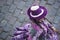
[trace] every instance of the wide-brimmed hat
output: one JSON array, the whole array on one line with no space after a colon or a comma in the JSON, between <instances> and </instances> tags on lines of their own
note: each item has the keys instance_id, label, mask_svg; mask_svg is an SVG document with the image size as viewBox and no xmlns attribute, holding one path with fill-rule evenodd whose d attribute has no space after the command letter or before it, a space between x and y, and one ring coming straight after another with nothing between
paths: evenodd
<instances>
[{"instance_id":1,"label":"wide-brimmed hat","mask_svg":"<svg viewBox=\"0 0 60 40\"><path fill-rule=\"evenodd\" d=\"M34 5L36 6L32 6L28 9L27 13L30 19L35 19L39 20L45 17L47 13L47 9L45 7L41 6Z\"/></svg>"}]
</instances>

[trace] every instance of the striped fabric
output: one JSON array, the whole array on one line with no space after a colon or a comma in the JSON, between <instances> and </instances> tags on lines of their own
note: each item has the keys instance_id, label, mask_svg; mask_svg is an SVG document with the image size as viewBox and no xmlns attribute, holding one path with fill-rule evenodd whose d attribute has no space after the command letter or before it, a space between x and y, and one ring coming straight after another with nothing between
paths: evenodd
<instances>
[{"instance_id":1,"label":"striped fabric","mask_svg":"<svg viewBox=\"0 0 60 40\"><path fill-rule=\"evenodd\" d=\"M40 23L40 24L43 29L40 28L40 27L33 23L33 24L30 23L26 24L22 27L16 28L17 30L15 34L14 32L14 38L13 36L12 40L57 40L58 39L57 36L56 32L55 32L51 29L52 25L47 21L45 20Z\"/></svg>"}]
</instances>

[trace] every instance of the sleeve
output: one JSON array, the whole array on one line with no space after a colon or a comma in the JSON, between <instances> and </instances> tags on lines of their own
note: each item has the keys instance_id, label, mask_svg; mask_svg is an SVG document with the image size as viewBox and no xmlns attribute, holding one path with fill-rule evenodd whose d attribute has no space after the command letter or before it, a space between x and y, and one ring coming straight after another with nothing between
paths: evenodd
<instances>
[{"instance_id":1,"label":"sleeve","mask_svg":"<svg viewBox=\"0 0 60 40\"><path fill-rule=\"evenodd\" d=\"M28 39L29 35L30 37L29 31L30 33L31 27L30 29L31 24L26 24L22 27L18 27L20 28L16 27L17 31L14 33L14 37L12 37L12 40L24 40Z\"/></svg>"}]
</instances>

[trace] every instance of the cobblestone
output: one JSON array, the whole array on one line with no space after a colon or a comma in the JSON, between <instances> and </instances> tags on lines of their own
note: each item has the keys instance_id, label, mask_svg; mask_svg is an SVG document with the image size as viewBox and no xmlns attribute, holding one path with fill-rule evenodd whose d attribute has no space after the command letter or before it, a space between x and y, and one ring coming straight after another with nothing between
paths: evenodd
<instances>
[{"instance_id":1,"label":"cobblestone","mask_svg":"<svg viewBox=\"0 0 60 40\"><path fill-rule=\"evenodd\" d=\"M53 6L55 8L59 8L60 4L59 2L55 2L55 4L51 6Z\"/></svg>"},{"instance_id":2,"label":"cobblestone","mask_svg":"<svg viewBox=\"0 0 60 40\"><path fill-rule=\"evenodd\" d=\"M7 20L2 20L1 23L4 27L7 23Z\"/></svg>"},{"instance_id":3,"label":"cobblestone","mask_svg":"<svg viewBox=\"0 0 60 40\"><path fill-rule=\"evenodd\" d=\"M18 9L16 9L14 15L14 16L18 17L21 11Z\"/></svg>"},{"instance_id":4,"label":"cobblestone","mask_svg":"<svg viewBox=\"0 0 60 40\"><path fill-rule=\"evenodd\" d=\"M15 23L16 19L15 17L11 16L8 23L13 25Z\"/></svg>"},{"instance_id":5,"label":"cobblestone","mask_svg":"<svg viewBox=\"0 0 60 40\"><path fill-rule=\"evenodd\" d=\"M5 14L5 19L7 20L11 20L9 19L12 18L12 14L8 12Z\"/></svg>"},{"instance_id":6,"label":"cobblestone","mask_svg":"<svg viewBox=\"0 0 60 40\"><path fill-rule=\"evenodd\" d=\"M54 23L55 23L59 24L60 22L60 16L55 16Z\"/></svg>"},{"instance_id":7,"label":"cobblestone","mask_svg":"<svg viewBox=\"0 0 60 40\"><path fill-rule=\"evenodd\" d=\"M21 14L20 15L19 17L18 15L18 20L21 22L23 22L26 16Z\"/></svg>"},{"instance_id":8,"label":"cobblestone","mask_svg":"<svg viewBox=\"0 0 60 40\"><path fill-rule=\"evenodd\" d=\"M1 25L0 28L0 35L3 31L3 29Z\"/></svg>"},{"instance_id":9,"label":"cobblestone","mask_svg":"<svg viewBox=\"0 0 60 40\"><path fill-rule=\"evenodd\" d=\"M0 0L0 6L3 6L6 2L6 0Z\"/></svg>"},{"instance_id":10,"label":"cobblestone","mask_svg":"<svg viewBox=\"0 0 60 40\"><path fill-rule=\"evenodd\" d=\"M60 7L59 10L58 10L56 15L59 16L60 16Z\"/></svg>"},{"instance_id":11,"label":"cobblestone","mask_svg":"<svg viewBox=\"0 0 60 40\"><path fill-rule=\"evenodd\" d=\"M11 37L12 36L8 36L6 40L12 40Z\"/></svg>"},{"instance_id":12,"label":"cobblestone","mask_svg":"<svg viewBox=\"0 0 60 40\"><path fill-rule=\"evenodd\" d=\"M13 3L9 9L9 12L15 12L13 11L17 8L16 7Z\"/></svg>"},{"instance_id":13,"label":"cobblestone","mask_svg":"<svg viewBox=\"0 0 60 40\"><path fill-rule=\"evenodd\" d=\"M13 27L20 27L22 23L21 23L18 21L17 20Z\"/></svg>"},{"instance_id":14,"label":"cobblestone","mask_svg":"<svg viewBox=\"0 0 60 40\"><path fill-rule=\"evenodd\" d=\"M4 31L8 32L12 30L13 29L11 25L8 23L4 26L3 27Z\"/></svg>"},{"instance_id":15,"label":"cobblestone","mask_svg":"<svg viewBox=\"0 0 60 40\"><path fill-rule=\"evenodd\" d=\"M1 12L5 13L8 12L9 8L9 6L3 6Z\"/></svg>"},{"instance_id":16,"label":"cobblestone","mask_svg":"<svg viewBox=\"0 0 60 40\"><path fill-rule=\"evenodd\" d=\"M7 4L10 5L13 3L13 0L7 0Z\"/></svg>"},{"instance_id":17,"label":"cobblestone","mask_svg":"<svg viewBox=\"0 0 60 40\"><path fill-rule=\"evenodd\" d=\"M19 2L16 4L17 8L22 9L25 7L25 2L21 1L22 2ZM22 5L21 6L21 4L22 4Z\"/></svg>"},{"instance_id":18,"label":"cobblestone","mask_svg":"<svg viewBox=\"0 0 60 40\"><path fill-rule=\"evenodd\" d=\"M25 4L26 7L31 7L29 6L34 5L31 3L35 2L32 0L28 0Z\"/></svg>"},{"instance_id":19,"label":"cobblestone","mask_svg":"<svg viewBox=\"0 0 60 40\"><path fill-rule=\"evenodd\" d=\"M55 0L48 0L48 4L54 4Z\"/></svg>"},{"instance_id":20,"label":"cobblestone","mask_svg":"<svg viewBox=\"0 0 60 40\"><path fill-rule=\"evenodd\" d=\"M0 34L0 38L1 38L5 39L8 35L9 34L4 32Z\"/></svg>"}]
</instances>

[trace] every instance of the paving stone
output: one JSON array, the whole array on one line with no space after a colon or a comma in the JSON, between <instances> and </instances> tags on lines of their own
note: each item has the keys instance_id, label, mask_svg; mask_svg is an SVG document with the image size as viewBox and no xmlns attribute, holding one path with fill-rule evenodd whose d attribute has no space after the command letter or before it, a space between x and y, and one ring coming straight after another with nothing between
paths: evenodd
<instances>
[{"instance_id":1,"label":"paving stone","mask_svg":"<svg viewBox=\"0 0 60 40\"><path fill-rule=\"evenodd\" d=\"M12 40L11 36L8 36L6 40Z\"/></svg>"},{"instance_id":2,"label":"paving stone","mask_svg":"<svg viewBox=\"0 0 60 40\"><path fill-rule=\"evenodd\" d=\"M50 4L54 4L55 0L48 0L48 2L46 3Z\"/></svg>"},{"instance_id":3,"label":"paving stone","mask_svg":"<svg viewBox=\"0 0 60 40\"><path fill-rule=\"evenodd\" d=\"M12 31L12 26L8 23L4 26L3 27L4 31L9 32L11 29Z\"/></svg>"},{"instance_id":4,"label":"paving stone","mask_svg":"<svg viewBox=\"0 0 60 40\"><path fill-rule=\"evenodd\" d=\"M5 19L10 20L11 17L12 19L12 14L8 12L5 14Z\"/></svg>"},{"instance_id":5,"label":"paving stone","mask_svg":"<svg viewBox=\"0 0 60 40\"><path fill-rule=\"evenodd\" d=\"M59 8L60 4L59 2L55 2L55 4L51 6L53 6L55 8Z\"/></svg>"},{"instance_id":6,"label":"paving stone","mask_svg":"<svg viewBox=\"0 0 60 40\"><path fill-rule=\"evenodd\" d=\"M40 3L41 6L45 6L46 2L47 1L41 0Z\"/></svg>"},{"instance_id":7,"label":"paving stone","mask_svg":"<svg viewBox=\"0 0 60 40\"><path fill-rule=\"evenodd\" d=\"M25 2L21 1L17 3L16 4L17 8L22 9L24 8L25 4Z\"/></svg>"},{"instance_id":8,"label":"paving stone","mask_svg":"<svg viewBox=\"0 0 60 40\"><path fill-rule=\"evenodd\" d=\"M60 16L60 8L59 8L56 15L59 16Z\"/></svg>"},{"instance_id":9,"label":"paving stone","mask_svg":"<svg viewBox=\"0 0 60 40\"><path fill-rule=\"evenodd\" d=\"M12 4L9 9L9 12L14 12L14 11L16 7L14 4Z\"/></svg>"},{"instance_id":10,"label":"paving stone","mask_svg":"<svg viewBox=\"0 0 60 40\"><path fill-rule=\"evenodd\" d=\"M5 13L8 12L9 8L9 6L3 6L1 12Z\"/></svg>"},{"instance_id":11,"label":"paving stone","mask_svg":"<svg viewBox=\"0 0 60 40\"><path fill-rule=\"evenodd\" d=\"M18 19L20 22L24 22L24 20L26 16L22 14L21 13L19 17L18 15Z\"/></svg>"},{"instance_id":12,"label":"paving stone","mask_svg":"<svg viewBox=\"0 0 60 40\"><path fill-rule=\"evenodd\" d=\"M0 22L1 22L5 15L2 13L0 13Z\"/></svg>"},{"instance_id":13,"label":"paving stone","mask_svg":"<svg viewBox=\"0 0 60 40\"><path fill-rule=\"evenodd\" d=\"M60 22L60 16L55 16L54 23L55 23L59 24Z\"/></svg>"},{"instance_id":14,"label":"paving stone","mask_svg":"<svg viewBox=\"0 0 60 40\"><path fill-rule=\"evenodd\" d=\"M9 34L4 32L0 34L0 38L1 38L5 39L8 35Z\"/></svg>"},{"instance_id":15,"label":"paving stone","mask_svg":"<svg viewBox=\"0 0 60 40\"><path fill-rule=\"evenodd\" d=\"M15 23L16 19L15 17L11 16L8 23L13 25Z\"/></svg>"},{"instance_id":16,"label":"paving stone","mask_svg":"<svg viewBox=\"0 0 60 40\"><path fill-rule=\"evenodd\" d=\"M30 20L28 16L29 15L26 15L25 20L27 22L31 21Z\"/></svg>"},{"instance_id":17,"label":"paving stone","mask_svg":"<svg viewBox=\"0 0 60 40\"><path fill-rule=\"evenodd\" d=\"M13 36L14 32L15 34L16 28L14 28L13 27L15 26L11 27L13 28L11 31L8 32L10 36Z\"/></svg>"},{"instance_id":18,"label":"paving stone","mask_svg":"<svg viewBox=\"0 0 60 40\"><path fill-rule=\"evenodd\" d=\"M22 23L21 23L18 21L17 20L13 27L20 27Z\"/></svg>"},{"instance_id":19,"label":"paving stone","mask_svg":"<svg viewBox=\"0 0 60 40\"><path fill-rule=\"evenodd\" d=\"M6 2L6 0L0 0L0 6L3 6Z\"/></svg>"},{"instance_id":20,"label":"paving stone","mask_svg":"<svg viewBox=\"0 0 60 40\"><path fill-rule=\"evenodd\" d=\"M28 0L25 4L25 6L30 7L32 5L34 4L31 4L35 1L33 0Z\"/></svg>"},{"instance_id":21,"label":"paving stone","mask_svg":"<svg viewBox=\"0 0 60 40\"><path fill-rule=\"evenodd\" d=\"M0 13L0 18L2 18L6 15L4 13Z\"/></svg>"},{"instance_id":22,"label":"paving stone","mask_svg":"<svg viewBox=\"0 0 60 40\"><path fill-rule=\"evenodd\" d=\"M13 0L7 0L7 4L10 5L13 3Z\"/></svg>"},{"instance_id":23,"label":"paving stone","mask_svg":"<svg viewBox=\"0 0 60 40\"><path fill-rule=\"evenodd\" d=\"M1 23L4 27L7 23L7 20L3 19L1 22Z\"/></svg>"},{"instance_id":24,"label":"paving stone","mask_svg":"<svg viewBox=\"0 0 60 40\"><path fill-rule=\"evenodd\" d=\"M14 15L14 16L18 17L20 13L20 10L18 9L16 9Z\"/></svg>"},{"instance_id":25,"label":"paving stone","mask_svg":"<svg viewBox=\"0 0 60 40\"><path fill-rule=\"evenodd\" d=\"M20 2L21 1L23 0L14 0L14 4L16 4Z\"/></svg>"},{"instance_id":26,"label":"paving stone","mask_svg":"<svg viewBox=\"0 0 60 40\"><path fill-rule=\"evenodd\" d=\"M55 16L56 12L57 14L57 9L56 9L53 7L48 5L44 6L46 7L48 15L53 16Z\"/></svg>"},{"instance_id":27,"label":"paving stone","mask_svg":"<svg viewBox=\"0 0 60 40\"><path fill-rule=\"evenodd\" d=\"M3 29L1 25L0 28L0 35L3 31Z\"/></svg>"},{"instance_id":28,"label":"paving stone","mask_svg":"<svg viewBox=\"0 0 60 40\"><path fill-rule=\"evenodd\" d=\"M1 12L2 6L0 6L0 14Z\"/></svg>"}]
</instances>

